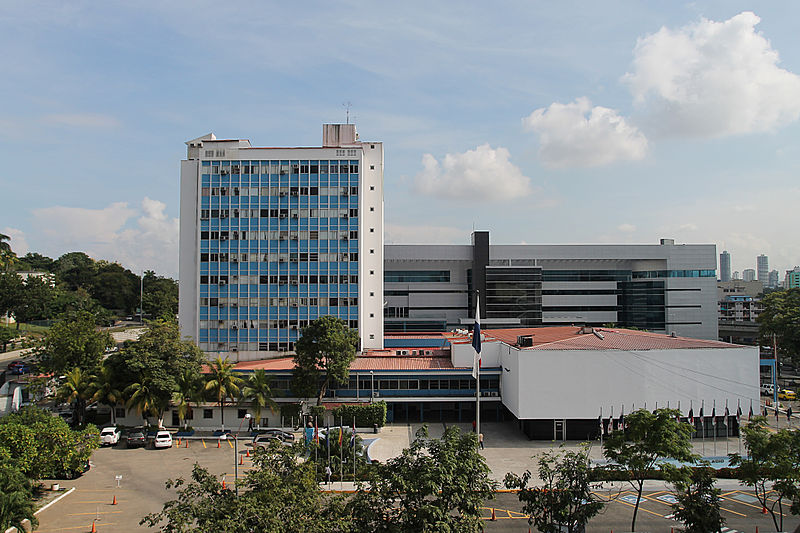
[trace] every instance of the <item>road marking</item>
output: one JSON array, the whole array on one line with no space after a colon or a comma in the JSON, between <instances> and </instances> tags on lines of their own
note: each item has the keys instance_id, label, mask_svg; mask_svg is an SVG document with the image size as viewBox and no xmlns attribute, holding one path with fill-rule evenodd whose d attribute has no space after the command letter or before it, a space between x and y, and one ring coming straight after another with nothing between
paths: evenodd
<instances>
[{"instance_id":1,"label":"road marking","mask_svg":"<svg viewBox=\"0 0 800 533\"><path fill-rule=\"evenodd\" d=\"M106 500L102 501L82 501L76 502L74 503L89 504L104 504L113 505L111 504L113 503ZM118 505L122 500L117 500Z\"/></svg>"},{"instance_id":2,"label":"road marking","mask_svg":"<svg viewBox=\"0 0 800 533\"><path fill-rule=\"evenodd\" d=\"M36 511L35 510L34 515L38 514L59 501L76 490L77 488L73 487L63 494L59 496Z\"/></svg>"},{"instance_id":3,"label":"road marking","mask_svg":"<svg viewBox=\"0 0 800 533\"><path fill-rule=\"evenodd\" d=\"M229 444L231 449L235 448L234 447L233 443L230 441L228 441L228 445Z\"/></svg>"},{"instance_id":4,"label":"road marking","mask_svg":"<svg viewBox=\"0 0 800 533\"><path fill-rule=\"evenodd\" d=\"M643 511L650 514L663 518L668 518L664 515L662 515L644 508L640 506L638 511ZM621 504L626 505L632 508L633 508L637 507L635 505L622 500L619 498L615 498L617 499L612 499L610 500Z\"/></svg>"},{"instance_id":5,"label":"road marking","mask_svg":"<svg viewBox=\"0 0 800 533\"><path fill-rule=\"evenodd\" d=\"M95 512L73 513L65 515L68 516L80 516L84 515L111 514L119 514L123 512L121 511L95 511Z\"/></svg>"},{"instance_id":6,"label":"road marking","mask_svg":"<svg viewBox=\"0 0 800 533\"><path fill-rule=\"evenodd\" d=\"M739 516L746 517L747 515L722 507L720 507L720 509L737 515Z\"/></svg>"},{"instance_id":7,"label":"road marking","mask_svg":"<svg viewBox=\"0 0 800 533\"><path fill-rule=\"evenodd\" d=\"M207 448L206 444L204 439L201 439L201 441L203 445L204 448Z\"/></svg>"},{"instance_id":8,"label":"road marking","mask_svg":"<svg viewBox=\"0 0 800 533\"><path fill-rule=\"evenodd\" d=\"M58 531L70 530L74 530L79 529L86 530L88 526L82 525L81 526L65 527L60 527L59 526ZM108 523L104 522L100 525L104 527L107 526L111 526L118 525L115 523ZM36 529L37 533L46 533L46 530L40 530Z\"/></svg>"}]
</instances>

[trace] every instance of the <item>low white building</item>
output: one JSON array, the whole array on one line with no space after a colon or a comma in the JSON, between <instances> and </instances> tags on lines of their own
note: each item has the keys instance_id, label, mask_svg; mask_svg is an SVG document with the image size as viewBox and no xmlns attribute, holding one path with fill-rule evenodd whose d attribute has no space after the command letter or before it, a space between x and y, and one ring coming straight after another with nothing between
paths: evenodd
<instances>
[{"instance_id":1,"label":"low white building","mask_svg":"<svg viewBox=\"0 0 800 533\"><path fill-rule=\"evenodd\" d=\"M548 327L519 329L485 330L482 348L482 368L500 368L500 386L503 405L519 420L521 428L530 438L555 440L597 438L600 416L606 429L611 418L616 429L621 415L640 408L678 408L685 418L692 412L698 429L704 426L710 437L715 426L722 436L735 430L735 416L739 407L746 415L752 405L755 412L759 411L759 355L757 347L734 345L717 341L694 339L631 330L604 328ZM453 339L453 365L471 366L474 352L467 337L461 340ZM702 407L705 420L702 426L699 420ZM717 417L717 426L712 425L711 416ZM729 417L723 421L727 406Z\"/></svg>"}]
</instances>

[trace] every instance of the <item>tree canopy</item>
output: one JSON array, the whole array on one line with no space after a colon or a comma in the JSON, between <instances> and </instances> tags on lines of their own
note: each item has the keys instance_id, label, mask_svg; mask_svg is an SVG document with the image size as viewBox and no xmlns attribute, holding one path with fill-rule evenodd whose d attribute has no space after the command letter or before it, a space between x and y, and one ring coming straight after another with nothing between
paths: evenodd
<instances>
[{"instance_id":1,"label":"tree canopy","mask_svg":"<svg viewBox=\"0 0 800 533\"><path fill-rule=\"evenodd\" d=\"M37 349L37 356L44 371L61 375L77 367L87 372L93 372L98 368L106 349L113 346L113 340L107 332L99 330L95 324L95 317L91 313L84 311L75 314L71 319L64 319L57 322L46 332Z\"/></svg>"},{"instance_id":2,"label":"tree canopy","mask_svg":"<svg viewBox=\"0 0 800 533\"><path fill-rule=\"evenodd\" d=\"M538 457L538 476L541 483L528 485L533 476L530 471L525 471L521 477L511 472L505 476L505 486L510 489L519 489L518 498L523 504L523 512L529 516L529 524L533 524L542 533L561 533L566 528L567 533L583 532L589 520L600 512L606 504L593 493L590 481L591 468L588 444L577 450L547 451Z\"/></svg>"},{"instance_id":3,"label":"tree canopy","mask_svg":"<svg viewBox=\"0 0 800 533\"><path fill-rule=\"evenodd\" d=\"M615 431L603 442L603 451L606 458L616 463L618 469L627 472L630 476L630 484L637 493L637 498L632 519L631 531L635 531L636 520L645 480L653 470L669 468L661 463L663 459L674 459L681 461L693 462L695 458L692 454L691 441L692 427L687 423L679 421L680 412L673 409L657 409L653 413L643 408L626 416L624 422L624 431Z\"/></svg>"},{"instance_id":4,"label":"tree canopy","mask_svg":"<svg viewBox=\"0 0 800 533\"><path fill-rule=\"evenodd\" d=\"M444 531L477 532L483 529L480 508L485 500L493 498L496 483L489 478L489 468L478 450L477 435L470 433L462 433L457 426L449 426L440 439L429 438L426 426L422 426L409 448L403 450L402 454L374 467L371 471L366 490L362 487L348 504L349 516L354 520L355 531L394 532Z\"/></svg>"},{"instance_id":5,"label":"tree canopy","mask_svg":"<svg viewBox=\"0 0 800 533\"><path fill-rule=\"evenodd\" d=\"M762 345L772 346L774 337L777 343L779 353L796 361L800 361L800 309L800 289L793 288L787 290L773 292L765 296L762 301L763 309L757 318Z\"/></svg>"},{"instance_id":6,"label":"tree canopy","mask_svg":"<svg viewBox=\"0 0 800 533\"><path fill-rule=\"evenodd\" d=\"M295 345L296 354L294 358L295 368L293 372L292 388L299 397L317 397L317 405L321 405L324 396L331 383L344 383L348 380L350 364L354 361L359 340L357 331L350 329L345 321L332 316L323 316L314 321L302 330L302 335Z\"/></svg>"},{"instance_id":7,"label":"tree canopy","mask_svg":"<svg viewBox=\"0 0 800 533\"><path fill-rule=\"evenodd\" d=\"M276 443L264 452L257 452L253 460L254 468L245 474L238 498L230 485L224 490L219 480L206 469L196 464L193 469L190 482L180 479L167 482L167 489L177 489L177 499L166 502L161 512L146 515L140 523L149 527L158 527L161 531L173 533L191 532L214 533L221 531L251 531L305 533L331 533L351 531L349 521L342 514L343 498L326 495L320 491L314 476L313 463L298 460L295 449Z\"/></svg>"}]
</instances>

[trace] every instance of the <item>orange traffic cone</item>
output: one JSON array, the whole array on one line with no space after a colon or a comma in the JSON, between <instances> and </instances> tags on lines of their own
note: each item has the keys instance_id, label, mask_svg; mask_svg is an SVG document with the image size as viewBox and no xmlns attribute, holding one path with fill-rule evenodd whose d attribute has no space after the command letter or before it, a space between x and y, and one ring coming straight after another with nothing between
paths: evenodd
<instances>
[{"instance_id":1,"label":"orange traffic cone","mask_svg":"<svg viewBox=\"0 0 800 533\"><path fill-rule=\"evenodd\" d=\"M492 508L491 520L494 521L498 520L496 519L495 508Z\"/></svg>"},{"instance_id":2,"label":"orange traffic cone","mask_svg":"<svg viewBox=\"0 0 800 533\"><path fill-rule=\"evenodd\" d=\"M179 448L181 444L181 440L179 437L177 441L177 445Z\"/></svg>"},{"instance_id":3,"label":"orange traffic cone","mask_svg":"<svg viewBox=\"0 0 800 533\"><path fill-rule=\"evenodd\" d=\"M185 441L185 448L188 448L189 446L189 441L187 438Z\"/></svg>"},{"instance_id":4,"label":"orange traffic cone","mask_svg":"<svg viewBox=\"0 0 800 533\"><path fill-rule=\"evenodd\" d=\"M216 447L220 448L221 446L221 442L218 438L218 446Z\"/></svg>"},{"instance_id":5,"label":"orange traffic cone","mask_svg":"<svg viewBox=\"0 0 800 533\"><path fill-rule=\"evenodd\" d=\"M758 531L758 526L756 526L756 533L760 533Z\"/></svg>"},{"instance_id":6,"label":"orange traffic cone","mask_svg":"<svg viewBox=\"0 0 800 533\"><path fill-rule=\"evenodd\" d=\"M250 453L248 448L246 451L246 455L249 459L250 456Z\"/></svg>"},{"instance_id":7,"label":"orange traffic cone","mask_svg":"<svg viewBox=\"0 0 800 533\"><path fill-rule=\"evenodd\" d=\"M97 532L96 527L95 521L93 521L92 524L91 533L95 533Z\"/></svg>"},{"instance_id":8,"label":"orange traffic cone","mask_svg":"<svg viewBox=\"0 0 800 533\"><path fill-rule=\"evenodd\" d=\"M243 456L240 455L240 460L239 464L242 465L243 465Z\"/></svg>"},{"instance_id":9,"label":"orange traffic cone","mask_svg":"<svg viewBox=\"0 0 800 533\"><path fill-rule=\"evenodd\" d=\"M765 506L762 506L761 514L767 514L768 512Z\"/></svg>"},{"instance_id":10,"label":"orange traffic cone","mask_svg":"<svg viewBox=\"0 0 800 533\"><path fill-rule=\"evenodd\" d=\"M117 505L116 494L115 496L114 494L112 504L110 505Z\"/></svg>"},{"instance_id":11,"label":"orange traffic cone","mask_svg":"<svg viewBox=\"0 0 800 533\"><path fill-rule=\"evenodd\" d=\"M224 478L222 481L222 489L225 490L226 488L226 483Z\"/></svg>"}]
</instances>

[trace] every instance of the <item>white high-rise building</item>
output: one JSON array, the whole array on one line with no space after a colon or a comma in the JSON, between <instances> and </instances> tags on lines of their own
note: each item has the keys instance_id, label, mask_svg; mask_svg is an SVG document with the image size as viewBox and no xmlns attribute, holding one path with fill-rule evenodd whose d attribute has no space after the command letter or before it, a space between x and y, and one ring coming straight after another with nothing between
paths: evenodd
<instances>
[{"instance_id":1,"label":"white high-rise building","mask_svg":"<svg viewBox=\"0 0 800 533\"><path fill-rule=\"evenodd\" d=\"M756 279L756 271L753 269L744 269L742 274L743 276L743 280L747 282L748 281L755 281Z\"/></svg>"},{"instance_id":2,"label":"white high-rise building","mask_svg":"<svg viewBox=\"0 0 800 533\"><path fill-rule=\"evenodd\" d=\"M247 139L217 139L212 133L187 142L187 159L181 163L180 278L179 322L182 335L193 338L209 356L229 356L233 361L255 360L291 353L302 328L316 318L330 314L342 319L359 332L362 350L383 348L383 143L360 141L354 124L327 124L323 126L323 141L321 147L273 148L253 147Z\"/></svg>"},{"instance_id":3,"label":"white high-rise building","mask_svg":"<svg viewBox=\"0 0 800 533\"><path fill-rule=\"evenodd\" d=\"M757 278L762 284L765 287L769 286L769 275L768 256L762 254L757 257Z\"/></svg>"}]
</instances>

